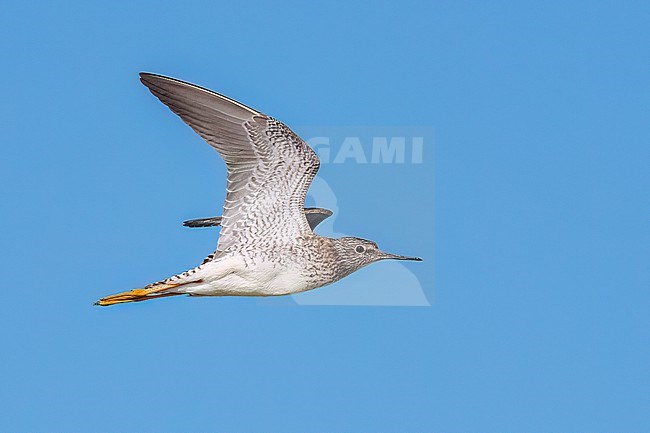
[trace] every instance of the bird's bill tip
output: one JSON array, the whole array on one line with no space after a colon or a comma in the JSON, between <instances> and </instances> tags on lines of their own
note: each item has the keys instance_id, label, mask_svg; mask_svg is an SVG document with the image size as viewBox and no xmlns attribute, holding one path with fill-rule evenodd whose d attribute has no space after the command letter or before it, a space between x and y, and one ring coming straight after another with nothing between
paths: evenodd
<instances>
[{"instance_id":1,"label":"bird's bill tip","mask_svg":"<svg viewBox=\"0 0 650 433\"><path fill-rule=\"evenodd\" d=\"M410 261L423 261L423 259L419 257L411 256L406 256L389 253L382 253L382 258L385 259L399 260Z\"/></svg>"}]
</instances>

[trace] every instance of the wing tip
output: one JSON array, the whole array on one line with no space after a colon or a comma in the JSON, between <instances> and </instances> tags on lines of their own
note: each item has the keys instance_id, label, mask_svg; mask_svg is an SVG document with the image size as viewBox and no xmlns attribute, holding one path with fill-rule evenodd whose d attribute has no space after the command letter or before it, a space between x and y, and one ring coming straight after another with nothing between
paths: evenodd
<instances>
[{"instance_id":1,"label":"wing tip","mask_svg":"<svg viewBox=\"0 0 650 433\"><path fill-rule=\"evenodd\" d=\"M151 86L156 84L156 81L160 82L165 81L180 83L186 84L179 80L173 79L173 78L158 74L147 72L139 72L139 78L141 83L150 88Z\"/></svg>"},{"instance_id":2,"label":"wing tip","mask_svg":"<svg viewBox=\"0 0 650 433\"><path fill-rule=\"evenodd\" d=\"M245 110L249 115L267 117L267 116L252 108L224 95L204 87L188 82L174 78L158 74L147 72L139 72L139 76L141 83L151 90L152 92L156 92L160 89L166 89L170 86L164 86L165 83L177 86L191 88L211 95L221 100ZM153 85L156 89L152 88Z\"/></svg>"}]
</instances>

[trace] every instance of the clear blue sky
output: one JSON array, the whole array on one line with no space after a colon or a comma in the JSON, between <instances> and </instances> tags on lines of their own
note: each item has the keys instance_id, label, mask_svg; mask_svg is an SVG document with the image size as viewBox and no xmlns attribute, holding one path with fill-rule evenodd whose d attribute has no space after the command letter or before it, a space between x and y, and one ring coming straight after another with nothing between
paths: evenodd
<instances>
[{"instance_id":1,"label":"clear blue sky","mask_svg":"<svg viewBox=\"0 0 650 433\"><path fill-rule=\"evenodd\" d=\"M2 297L0 312L2 431L131 432L245 431L632 432L650 432L650 257L649 200L649 2L405 2L314 5L282 2L72 2L4 2L1 13L0 214ZM398 253L423 255L425 262L408 264L431 302L431 307L310 306L251 299L171 299L100 309L90 304L101 295L136 287L194 265L215 246L215 231L183 229L180 220L214 214L223 198L224 170L217 156L145 90L136 77L139 71L156 72L203 84L295 126L429 126L435 129L435 143L418 169L325 164L320 173L336 193L338 210L335 231L369 238ZM389 269L379 264L364 270L366 276Z\"/></svg>"}]
</instances>

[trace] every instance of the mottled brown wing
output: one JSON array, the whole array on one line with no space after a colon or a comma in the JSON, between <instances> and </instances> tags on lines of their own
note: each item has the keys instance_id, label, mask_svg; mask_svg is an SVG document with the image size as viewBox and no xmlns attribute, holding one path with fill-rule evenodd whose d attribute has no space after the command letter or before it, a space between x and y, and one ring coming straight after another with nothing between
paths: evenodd
<instances>
[{"instance_id":1,"label":"mottled brown wing","mask_svg":"<svg viewBox=\"0 0 650 433\"><path fill-rule=\"evenodd\" d=\"M224 252L265 239L270 236L291 239L311 231L303 210L306 192L319 167L319 159L309 146L286 126L278 121L219 94L185 82L157 75L142 73L140 77L143 84L220 154L227 166L227 190L224 204L217 252Z\"/></svg>"}]
</instances>

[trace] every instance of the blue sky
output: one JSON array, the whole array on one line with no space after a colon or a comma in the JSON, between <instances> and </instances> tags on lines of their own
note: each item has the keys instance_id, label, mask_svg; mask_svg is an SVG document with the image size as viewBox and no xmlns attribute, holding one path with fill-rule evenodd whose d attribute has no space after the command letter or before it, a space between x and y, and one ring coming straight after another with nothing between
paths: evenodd
<instances>
[{"instance_id":1,"label":"blue sky","mask_svg":"<svg viewBox=\"0 0 650 433\"><path fill-rule=\"evenodd\" d=\"M137 432L237 431L650 432L650 344L649 121L648 63L650 7L647 2L405 2L315 5L292 2L136 2L120 4L75 1L62 3L4 2L1 18L0 189L3 298L0 315L2 431ZM425 262L405 265L419 283L431 307L300 305L290 299L168 299L102 309L91 306L99 296L136 287L193 266L216 245L216 231L183 229L181 220L215 214L223 200L224 170L219 158L137 81L138 71L162 73L212 88L282 120L303 135L314 128L434 128L435 146L428 139L422 165L323 164L320 174L335 194L338 211L333 231L372 239L388 250L425 257ZM386 263L362 270L360 285L391 272Z\"/></svg>"}]
</instances>

